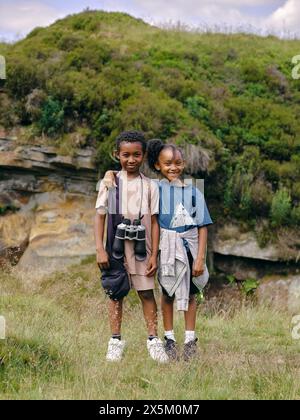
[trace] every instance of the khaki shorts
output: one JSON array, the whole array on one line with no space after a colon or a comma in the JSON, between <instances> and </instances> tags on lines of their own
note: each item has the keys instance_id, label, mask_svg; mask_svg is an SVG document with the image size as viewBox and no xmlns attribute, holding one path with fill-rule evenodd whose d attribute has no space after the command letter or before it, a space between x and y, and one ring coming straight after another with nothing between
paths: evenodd
<instances>
[{"instance_id":1,"label":"khaki shorts","mask_svg":"<svg viewBox=\"0 0 300 420\"><path fill-rule=\"evenodd\" d=\"M131 274L129 277L131 285L131 287L137 291L141 291L154 290L155 288L155 282L154 277L149 277L141 275L136 275Z\"/></svg>"}]
</instances>

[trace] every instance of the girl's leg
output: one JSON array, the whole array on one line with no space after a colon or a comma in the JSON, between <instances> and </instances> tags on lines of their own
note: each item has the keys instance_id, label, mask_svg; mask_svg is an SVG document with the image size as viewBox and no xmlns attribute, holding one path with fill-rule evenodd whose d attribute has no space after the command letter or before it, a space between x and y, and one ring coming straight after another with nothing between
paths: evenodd
<instances>
[{"instance_id":1,"label":"girl's leg","mask_svg":"<svg viewBox=\"0 0 300 420\"><path fill-rule=\"evenodd\" d=\"M189 361L197 355L197 339L195 335L196 317L197 308L196 295L190 295L189 305L188 310L185 314L185 341L184 348L183 357L185 361Z\"/></svg>"},{"instance_id":2,"label":"girl's leg","mask_svg":"<svg viewBox=\"0 0 300 420\"><path fill-rule=\"evenodd\" d=\"M146 323L148 331L148 335L156 337L157 335L157 328L158 320L157 311L157 307L154 295L153 290L149 290L145 291L138 291L138 294L142 304L144 316Z\"/></svg>"},{"instance_id":3,"label":"girl's leg","mask_svg":"<svg viewBox=\"0 0 300 420\"><path fill-rule=\"evenodd\" d=\"M162 305L163 320L164 324L165 332L165 349L170 361L175 361L179 360L179 352L176 341L173 329L173 316L174 296L170 298L167 294L163 293L161 301Z\"/></svg>"},{"instance_id":4,"label":"girl's leg","mask_svg":"<svg viewBox=\"0 0 300 420\"><path fill-rule=\"evenodd\" d=\"M195 331L196 321L197 304L195 295L190 295L189 305L188 307L188 311L184 313L185 315L185 330L188 331Z\"/></svg>"},{"instance_id":5,"label":"girl's leg","mask_svg":"<svg viewBox=\"0 0 300 420\"><path fill-rule=\"evenodd\" d=\"M174 297L169 297L168 295L162 294L161 303L163 318L164 327L165 331L172 331L173 329L173 315Z\"/></svg>"},{"instance_id":6,"label":"girl's leg","mask_svg":"<svg viewBox=\"0 0 300 420\"><path fill-rule=\"evenodd\" d=\"M109 302L108 309L109 307L109 316L111 331L113 336L116 336L121 335L122 313L123 313L123 298L119 301L114 301L110 299Z\"/></svg>"}]
</instances>

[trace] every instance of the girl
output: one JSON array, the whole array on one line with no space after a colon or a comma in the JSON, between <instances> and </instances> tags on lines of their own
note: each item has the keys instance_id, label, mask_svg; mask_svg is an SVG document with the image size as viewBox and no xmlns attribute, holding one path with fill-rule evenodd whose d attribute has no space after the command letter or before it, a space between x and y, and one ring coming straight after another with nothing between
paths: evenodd
<instances>
[{"instance_id":1,"label":"girl","mask_svg":"<svg viewBox=\"0 0 300 420\"><path fill-rule=\"evenodd\" d=\"M159 184L160 201L158 222L160 226L160 256L158 277L162 290L162 309L165 332L165 349L170 359L177 360L179 355L173 328L173 311L175 296L177 303L177 309L185 313L185 338L183 356L185 361L189 361L197 352L197 339L195 334L196 314L197 306L196 295L207 283L209 275L205 262L206 258L207 234L207 226L213 223L211 219L202 193L192 185L186 185L181 179L185 166L183 154L175 145L166 145L160 140L151 140L148 144L148 162L151 169L163 177Z\"/></svg>"}]
</instances>

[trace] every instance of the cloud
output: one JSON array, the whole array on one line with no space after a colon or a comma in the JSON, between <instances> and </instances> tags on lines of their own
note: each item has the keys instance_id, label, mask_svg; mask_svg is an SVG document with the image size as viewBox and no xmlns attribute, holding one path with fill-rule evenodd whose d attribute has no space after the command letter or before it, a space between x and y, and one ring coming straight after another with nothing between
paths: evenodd
<instances>
[{"instance_id":1,"label":"cloud","mask_svg":"<svg viewBox=\"0 0 300 420\"><path fill-rule=\"evenodd\" d=\"M57 0L14 0L8 1L0 0L0 36L13 37L26 34L36 26L46 26L58 19L70 13L75 13L87 7L97 9L123 11L152 23L182 22L194 26L215 28L214 27L233 29L243 28L252 31L255 27L262 33L268 29L278 33L285 31L297 31L300 18L300 7L296 5L300 0L125 0L78 0L62 3Z\"/></svg>"},{"instance_id":2,"label":"cloud","mask_svg":"<svg viewBox=\"0 0 300 420\"><path fill-rule=\"evenodd\" d=\"M10 2L1 2L0 7L0 22L1 34L7 34L22 35L27 33L35 27L38 26L45 26L53 22L60 17L60 12L56 9L45 4L41 1L30 0L28 1L17 0Z\"/></svg>"},{"instance_id":3,"label":"cloud","mask_svg":"<svg viewBox=\"0 0 300 420\"><path fill-rule=\"evenodd\" d=\"M280 7L266 20L266 24L271 28L278 31L293 31L299 34L300 14L300 9L299 0L287 0L285 4L281 7Z\"/></svg>"},{"instance_id":4,"label":"cloud","mask_svg":"<svg viewBox=\"0 0 300 420\"><path fill-rule=\"evenodd\" d=\"M285 0L192 0L134 0L136 8L143 11L143 15L147 20L160 21L180 21L191 24L196 24L207 23L208 25L215 24L221 24L225 23L237 26L243 24L259 25L263 23L263 12L268 8L272 10ZM257 11L254 17L249 11Z\"/></svg>"}]
</instances>

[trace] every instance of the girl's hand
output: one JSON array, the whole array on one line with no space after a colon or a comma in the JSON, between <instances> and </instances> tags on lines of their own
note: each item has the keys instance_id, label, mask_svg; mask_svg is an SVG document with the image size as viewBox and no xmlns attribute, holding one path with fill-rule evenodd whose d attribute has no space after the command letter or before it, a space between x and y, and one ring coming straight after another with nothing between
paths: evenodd
<instances>
[{"instance_id":1,"label":"girl's hand","mask_svg":"<svg viewBox=\"0 0 300 420\"><path fill-rule=\"evenodd\" d=\"M110 264L109 263L109 257L106 251L104 250L98 250L97 253L96 258L98 266L101 270L104 269L109 269Z\"/></svg>"},{"instance_id":2,"label":"girl's hand","mask_svg":"<svg viewBox=\"0 0 300 420\"><path fill-rule=\"evenodd\" d=\"M197 277L203 274L204 273L205 265L205 260L201 258L202 259L197 259L194 261L192 273L193 277Z\"/></svg>"},{"instance_id":3,"label":"girl's hand","mask_svg":"<svg viewBox=\"0 0 300 420\"><path fill-rule=\"evenodd\" d=\"M154 276L157 270L157 257L152 255L149 260L148 262L146 274L147 277L151 277Z\"/></svg>"}]
</instances>

